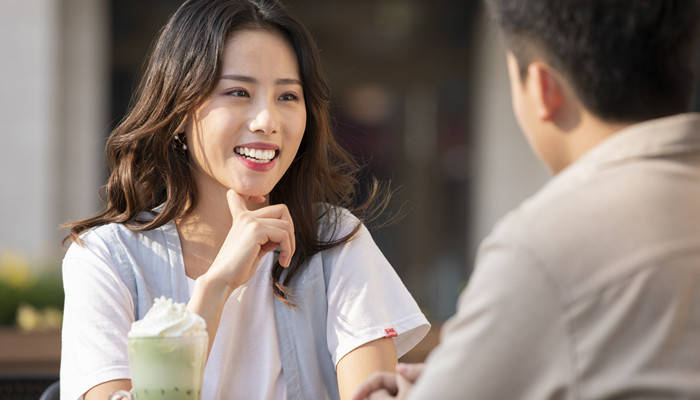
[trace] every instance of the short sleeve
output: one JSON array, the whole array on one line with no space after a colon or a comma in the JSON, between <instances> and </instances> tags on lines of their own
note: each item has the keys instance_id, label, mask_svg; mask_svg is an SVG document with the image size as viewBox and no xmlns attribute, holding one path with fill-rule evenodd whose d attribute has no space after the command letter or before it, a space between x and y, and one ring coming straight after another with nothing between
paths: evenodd
<instances>
[{"instance_id":1,"label":"short sleeve","mask_svg":"<svg viewBox=\"0 0 700 400\"><path fill-rule=\"evenodd\" d=\"M374 340L385 337L392 337L399 357L406 353L424 338L430 327L428 322L411 295L372 239L371 235L364 226L360 226L356 234L347 242L331 249L324 255L326 264L332 267L327 291L328 303L327 338L329 350L336 365L341 358L354 349Z\"/></svg>"},{"instance_id":2,"label":"short sleeve","mask_svg":"<svg viewBox=\"0 0 700 400\"><path fill-rule=\"evenodd\" d=\"M410 399L460 398L487 399L516 399L531 400L565 396L564 388L572 374L568 330L562 313L563 305L556 286L544 271L538 259L529 252L512 245L497 244L485 246L480 252L476 267L468 286L460 297L457 314L446 323L441 333L440 344L428 357L425 369L410 395Z\"/></svg>"},{"instance_id":3,"label":"short sleeve","mask_svg":"<svg viewBox=\"0 0 700 400\"><path fill-rule=\"evenodd\" d=\"M73 243L65 255L63 262L63 282L65 294L60 376L61 399L81 399L86 391L98 384L116 379L130 379L126 339L129 328L134 319L133 302L127 288L119 277L112 263L107 244L92 234L83 235L83 246Z\"/></svg>"}]
</instances>

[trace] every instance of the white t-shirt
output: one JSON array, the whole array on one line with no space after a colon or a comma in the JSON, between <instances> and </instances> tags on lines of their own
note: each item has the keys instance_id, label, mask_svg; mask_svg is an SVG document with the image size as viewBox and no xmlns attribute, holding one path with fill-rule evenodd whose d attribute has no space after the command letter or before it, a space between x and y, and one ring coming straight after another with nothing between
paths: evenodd
<instances>
[{"instance_id":1,"label":"white t-shirt","mask_svg":"<svg viewBox=\"0 0 700 400\"><path fill-rule=\"evenodd\" d=\"M271 286L271 272L273 258L270 253L261 260L259 268L251 279L244 285L234 290L225 305L209 359L205 368L202 399L220 399L238 395L252 398L270 400L286 398L286 388L282 374L273 304L273 292ZM187 277L191 296L195 280Z\"/></svg>"},{"instance_id":2,"label":"white t-shirt","mask_svg":"<svg viewBox=\"0 0 700 400\"><path fill-rule=\"evenodd\" d=\"M134 319L133 299L114 266L109 249L114 246L126 246L133 249L134 244L121 242L133 236L113 234L110 230L127 230L123 225L110 224L92 230L83 237L85 248L72 244L65 257L63 267L65 298L61 369L61 399L78 399L93 386L113 379L130 379L125 335ZM334 249L325 260L331 271L327 292L328 308L327 335L328 349L335 364L345 355L359 346L382 337L393 337L398 356L403 355L422 339L429 329L429 324L398 276L375 245L364 225L353 239ZM235 290L227 300L204 374L202 399L237 398L278 400L285 398L286 388L282 374L273 304L270 271L273 257L269 254L261 260L258 270L248 283ZM145 251L134 259L148 264L147 253L156 258L157 252ZM185 275L183 266L176 266L184 271L178 278L187 281L191 295L194 281ZM159 228L176 230L172 222ZM352 225L344 221L344 228Z\"/></svg>"}]
</instances>

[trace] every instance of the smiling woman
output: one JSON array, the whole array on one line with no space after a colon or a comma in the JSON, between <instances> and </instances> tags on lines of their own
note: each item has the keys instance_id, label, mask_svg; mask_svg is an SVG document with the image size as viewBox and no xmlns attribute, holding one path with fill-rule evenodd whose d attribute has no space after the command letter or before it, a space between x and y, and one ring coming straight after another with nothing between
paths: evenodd
<instances>
[{"instance_id":1,"label":"smiling woman","mask_svg":"<svg viewBox=\"0 0 700 400\"><path fill-rule=\"evenodd\" d=\"M198 206L210 208L202 203L208 199L224 198L223 190L230 188L243 196L264 196L270 193L292 163L302 140L306 124L306 111L302 84L294 50L279 31L268 29L246 29L233 34L226 44L221 62L222 76L211 94L187 121L185 129L188 147L196 166L194 176L202 201ZM248 207L258 207L255 202Z\"/></svg>"},{"instance_id":2,"label":"smiling woman","mask_svg":"<svg viewBox=\"0 0 700 400\"><path fill-rule=\"evenodd\" d=\"M158 296L173 298L206 320L210 353L205 369L202 392L203 399L226 398L306 399L347 398L373 371L393 369L397 359L420 341L429 328L426 319L361 222L365 212L382 206L387 197L375 186L366 204L354 205L357 165L336 142L330 128L328 87L321 73L318 51L308 31L273 0L189 0L180 7L161 32L131 109L109 137L105 151L112 171L106 186L106 206L99 215L70 224L72 244L64 259L65 309L61 374L61 398L103 398L113 390L131 387L126 338L131 323L143 317Z\"/></svg>"}]
</instances>

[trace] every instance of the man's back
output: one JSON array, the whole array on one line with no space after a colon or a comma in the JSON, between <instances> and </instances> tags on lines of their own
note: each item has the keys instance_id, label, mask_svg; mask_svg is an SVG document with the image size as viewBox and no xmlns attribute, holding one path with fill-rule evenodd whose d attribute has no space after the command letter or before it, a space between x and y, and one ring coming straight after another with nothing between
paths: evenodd
<instances>
[{"instance_id":1,"label":"man's back","mask_svg":"<svg viewBox=\"0 0 700 400\"><path fill-rule=\"evenodd\" d=\"M411 398L537 399L556 398L596 399L609 398L700 398L700 214L700 115L687 114L642 123L610 137L553 179L547 186L505 218L482 245L472 280L460 300L459 313L445 326L442 345L430 356L430 367L415 387ZM444 388L442 393L435 393L437 387Z\"/></svg>"},{"instance_id":2,"label":"man's back","mask_svg":"<svg viewBox=\"0 0 700 400\"><path fill-rule=\"evenodd\" d=\"M471 280L460 298L457 314L444 326L441 343L429 357L422 374L411 391L416 375L400 369L403 379L381 373L369 380L357 399L368 393L396 392L396 398L423 399L641 399L700 398L700 114L685 114L691 106L700 14L700 1L660 0L487 0L491 14L503 33L514 114L532 150L556 176L542 190L505 218L482 244Z\"/></svg>"}]
</instances>

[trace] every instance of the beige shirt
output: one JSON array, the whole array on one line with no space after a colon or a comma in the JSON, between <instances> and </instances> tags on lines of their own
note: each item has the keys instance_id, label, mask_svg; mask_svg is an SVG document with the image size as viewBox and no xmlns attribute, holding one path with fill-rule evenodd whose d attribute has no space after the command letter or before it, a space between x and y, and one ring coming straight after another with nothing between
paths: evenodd
<instances>
[{"instance_id":1,"label":"beige shirt","mask_svg":"<svg viewBox=\"0 0 700 400\"><path fill-rule=\"evenodd\" d=\"M502 220L481 246L471 281L460 297L457 314L444 325L440 344L428 359L427 367L409 399L659 399L700 398L700 114L684 114L638 124L614 134L550 181L543 189Z\"/></svg>"}]
</instances>

